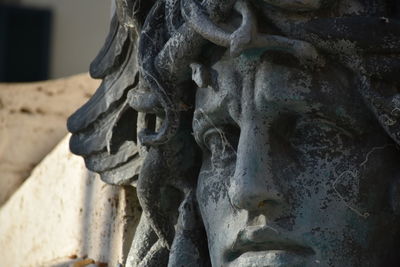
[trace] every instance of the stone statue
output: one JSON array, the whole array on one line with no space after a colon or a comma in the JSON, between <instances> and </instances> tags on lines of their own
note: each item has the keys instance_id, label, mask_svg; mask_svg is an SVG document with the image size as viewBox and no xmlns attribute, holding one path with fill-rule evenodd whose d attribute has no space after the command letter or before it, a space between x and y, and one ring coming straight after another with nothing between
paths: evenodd
<instances>
[{"instance_id":1,"label":"stone statue","mask_svg":"<svg viewBox=\"0 0 400 267\"><path fill-rule=\"evenodd\" d=\"M161 0L116 0L116 11L106 43L91 66L91 76L104 80L94 96L69 119L68 128L73 134L70 144L72 152L84 157L88 169L100 173L103 180L110 184L135 186L143 213L125 266L398 266L400 262L400 105L400 3L396 0Z\"/></svg>"}]
</instances>

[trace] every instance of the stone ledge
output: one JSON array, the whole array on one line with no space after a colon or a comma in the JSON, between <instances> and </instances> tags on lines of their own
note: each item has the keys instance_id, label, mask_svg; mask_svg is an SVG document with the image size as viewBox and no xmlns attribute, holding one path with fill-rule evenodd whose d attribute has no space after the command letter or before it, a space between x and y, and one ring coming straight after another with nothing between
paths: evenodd
<instances>
[{"instance_id":1,"label":"stone ledge","mask_svg":"<svg viewBox=\"0 0 400 267\"><path fill-rule=\"evenodd\" d=\"M57 80L31 83L0 83L0 199L0 205L8 198L29 175L33 167L38 164L67 133L66 118L88 99L99 85L100 81L90 78L88 74L81 74L71 77Z\"/></svg>"},{"instance_id":2,"label":"stone ledge","mask_svg":"<svg viewBox=\"0 0 400 267\"><path fill-rule=\"evenodd\" d=\"M64 265L50 263L58 259L73 258L82 259L89 258L98 263L106 263L110 266L118 266L126 258L137 223L140 216L140 210L133 187L125 188L104 184L97 175L86 170L82 158L73 155L69 152L68 145L69 135L33 170L31 175L3 206L0 210L0 251L1 265L17 267L34 266L74 266L64 261Z\"/></svg>"}]
</instances>

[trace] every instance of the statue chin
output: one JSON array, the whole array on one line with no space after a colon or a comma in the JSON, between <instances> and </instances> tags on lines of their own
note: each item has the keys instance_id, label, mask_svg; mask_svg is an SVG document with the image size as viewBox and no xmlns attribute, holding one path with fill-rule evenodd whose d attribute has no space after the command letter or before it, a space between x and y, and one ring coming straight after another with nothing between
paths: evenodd
<instances>
[{"instance_id":1,"label":"statue chin","mask_svg":"<svg viewBox=\"0 0 400 267\"><path fill-rule=\"evenodd\" d=\"M135 186L143 212L125 266L280 266L343 266L356 267L397 266L400 261L400 192L400 151L400 86L398 76L400 72L400 5L396 1L316 0L206 0L202 1L190 0L117 0L115 13L106 43L90 67L92 76L104 80L95 95L68 120L68 129L73 133L70 144L72 152L84 157L88 168L99 173L105 182L120 186Z\"/></svg>"}]
</instances>

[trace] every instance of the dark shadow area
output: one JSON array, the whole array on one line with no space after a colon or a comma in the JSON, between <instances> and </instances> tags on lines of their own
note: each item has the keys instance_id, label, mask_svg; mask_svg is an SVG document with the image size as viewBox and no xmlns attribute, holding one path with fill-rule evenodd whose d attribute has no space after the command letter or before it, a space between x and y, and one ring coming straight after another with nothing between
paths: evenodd
<instances>
[{"instance_id":1,"label":"dark shadow area","mask_svg":"<svg viewBox=\"0 0 400 267\"><path fill-rule=\"evenodd\" d=\"M43 80L47 80L49 76L50 42L51 25L52 21L52 15L50 10L24 7L0 4L0 82L27 82Z\"/></svg>"},{"instance_id":2,"label":"dark shadow area","mask_svg":"<svg viewBox=\"0 0 400 267\"><path fill-rule=\"evenodd\" d=\"M131 186L124 187L107 185L101 182L99 176L92 172L88 172L81 184L82 188L81 194L83 194L81 199L80 222L79 226L81 235L80 238L81 242L76 257L82 259L92 258L96 260L96 264L101 264L111 266L110 263L118 259L116 257L121 256L120 261L125 261L130 250L134 234L142 212L137 197L135 188ZM118 264L124 264L124 262L118 262ZM54 265L61 267L63 263L60 265Z\"/></svg>"}]
</instances>

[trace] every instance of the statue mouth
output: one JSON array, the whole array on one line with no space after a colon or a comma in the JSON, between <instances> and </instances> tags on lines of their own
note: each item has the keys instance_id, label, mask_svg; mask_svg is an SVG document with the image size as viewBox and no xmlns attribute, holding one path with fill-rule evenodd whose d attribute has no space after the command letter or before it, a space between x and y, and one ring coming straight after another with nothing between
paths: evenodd
<instances>
[{"instance_id":1,"label":"statue mouth","mask_svg":"<svg viewBox=\"0 0 400 267\"><path fill-rule=\"evenodd\" d=\"M268 266L281 266L277 263L282 263L289 264L288 266L292 266L291 264L296 264L304 258L314 255L315 251L311 248L289 238L283 233L267 225L262 226L251 226L239 231L238 235L235 241L225 253L225 260L233 264L236 262L238 266L245 266L245 262L250 261L256 261L260 263L267 264L268 262Z\"/></svg>"}]
</instances>

